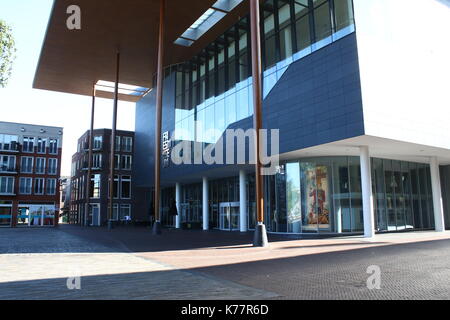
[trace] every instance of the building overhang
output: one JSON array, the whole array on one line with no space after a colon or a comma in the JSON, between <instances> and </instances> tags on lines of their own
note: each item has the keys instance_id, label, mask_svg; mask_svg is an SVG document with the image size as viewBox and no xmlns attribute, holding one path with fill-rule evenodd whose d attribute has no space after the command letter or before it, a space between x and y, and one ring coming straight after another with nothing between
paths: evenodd
<instances>
[{"instance_id":1,"label":"building overhang","mask_svg":"<svg viewBox=\"0 0 450 320\"><path fill-rule=\"evenodd\" d=\"M34 79L33 88L82 95L91 96L93 84L99 81L115 81L116 52L119 47L121 55L120 72L120 83L146 88L152 88L152 79L156 71L157 59L159 15L159 0L54 0L54 2ZM179 45L174 42L205 12L215 4L218 0L166 0L166 25L164 67L188 60L248 13L248 1L243 1L213 26L189 47ZM81 30L70 30L67 26L67 19L72 15L67 13L67 8L76 4L81 10ZM135 102L139 100L141 96L119 94L119 100ZM113 98L113 93L109 92L97 91L97 97Z\"/></svg>"}]
</instances>

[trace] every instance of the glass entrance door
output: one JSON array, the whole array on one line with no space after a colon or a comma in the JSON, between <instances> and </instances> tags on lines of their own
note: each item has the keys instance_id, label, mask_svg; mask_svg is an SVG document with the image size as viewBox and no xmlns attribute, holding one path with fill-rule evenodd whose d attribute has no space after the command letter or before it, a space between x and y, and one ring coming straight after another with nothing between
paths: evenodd
<instances>
[{"instance_id":1,"label":"glass entrance door","mask_svg":"<svg viewBox=\"0 0 450 320\"><path fill-rule=\"evenodd\" d=\"M100 226L100 205L98 204L91 204L89 205L90 209L89 215L90 219L90 226Z\"/></svg>"},{"instance_id":2,"label":"glass entrance door","mask_svg":"<svg viewBox=\"0 0 450 320\"><path fill-rule=\"evenodd\" d=\"M219 212L220 228L221 230L230 231L235 231L239 230L239 221L240 207L238 202L234 202L236 203L221 203Z\"/></svg>"}]
</instances>

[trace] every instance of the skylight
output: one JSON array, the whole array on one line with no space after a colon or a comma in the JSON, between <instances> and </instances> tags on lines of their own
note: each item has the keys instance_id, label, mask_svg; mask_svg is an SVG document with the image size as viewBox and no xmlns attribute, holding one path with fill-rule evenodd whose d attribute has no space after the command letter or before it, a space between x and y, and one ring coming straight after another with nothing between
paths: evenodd
<instances>
[{"instance_id":1,"label":"skylight","mask_svg":"<svg viewBox=\"0 0 450 320\"><path fill-rule=\"evenodd\" d=\"M196 29L200 26L209 18L213 15L216 10L211 8L207 10L198 20L193 23L189 29Z\"/></svg>"},{"instance_id":2,"label":"skylight","mask_svg":"<svg viewBox=\"0 0 450 320\"><path fill-rule=\"evenodd\" d=\"M190 47L194 42L200 38L208 31L231 11L244 0L218 0L213 6L206 11L173 43L184 46Z\"/></svg>"},{"instance_id":3,"label":"skylight","mask_svg":"<svg viewBox=\"0 0 450 320\"><path fill-rule=\"evenodd\" d=\"M119 83L119 86L118 93L121 94L133 96L140 97L144 96L149 90L149 88L146 88L132 85ZM100 80L96 83L95 89L98 91L108 92L113 93L115 92L115 84L116 83L108 81Z\"/></svg>"}]
</instances>

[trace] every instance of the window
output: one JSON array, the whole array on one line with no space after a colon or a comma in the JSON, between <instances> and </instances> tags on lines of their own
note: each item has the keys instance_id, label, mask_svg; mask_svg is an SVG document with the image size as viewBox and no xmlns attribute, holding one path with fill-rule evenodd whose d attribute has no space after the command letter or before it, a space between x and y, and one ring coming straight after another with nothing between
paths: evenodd
<instances>
[{"instance_id":1,"label":"window","mask_svg":"<svg viewBox=\"0 0 450 320\"><path fill-rule=\"evenodd\" d=\"M19 189L19 193L22 194L28 194L28 195L32 193L32 178L28 178L22 177L20 179Z\"/></svg>"},{"instance_id":2,"label":"window","mask_svg":"<svg viewBox=\"0 0 450 320\"><path fill-rule=\"evenodd\" d=\"M40 153L46 153L47 141L47 139L45 138L38 138L37 152Z\"/></svg>"},{"instance_id":3,"label":"window","mask_svg":"<svg viewBox=\"0 0 450 320\"><path fill-rule=\"evenodd\" d=\"M96 150L98 150L102 149L103 140L103 136L94 136L94 144L93 148Z\"/></svg>"},{"instance_id":4,"label":"window","mask_svg":"<svg viewBox=\"0 0 450 320\"><path fill-rule=\"evenodd\" d=\"M82 177L81 175L80 182L80 199L85 199L86 196L85 191L85 177L87 177L83 175Z\"/></svg>"},{"instance_id":5,"label":"window","mask_svg":"<svg viewBox=\"0 0 450 320\"><path fill-rule=\"evenodd\" d=\"M49 195L55 195L56 193L56 179L47 179L47 183L46 194Z\"/></svg>"},{"instance_id":6,"label":"window","mask_svg":"<svg viewBox=\"0 0 450 320\"><path fill-rule=\"evenodd\" d=\"M296 27L296 40L297 50L300 51L305 49L311 45L311 40L310 15L310 11L308 3L308 0L296 0L294 6L296 24L295 29Z\"/></svg>"},{"instance_id":7,"label":"window","mask_svg":"<svg viewBox=\"0 0 450 320\"><path fill-rule=\"evenodd\" d=\"M120 155L118 155L116 154L114 158L114 168L118 170L120 169L120 157L121 159Z\"/></svg>"},{"instance_id":8,"label":"window","mask_svg":"<svg viewBox=\"0 0 450 320\"><path fill-rule=\"evenodd\" d=\"M94 154L93 156L92 167L95 168L101 168L102 166L102 154Z\"/></svg>"},{"instance_id":9,"label":"window","mask_svg":"<svg viewBox=\"0 0 450 320\"><path fill-rule=\"evenodd\" d=\"M131 205L126 205L122 204L120 207L120 220L126 220L126 216L127 217L131 218Z\"/></svg>"},{"instance_id":10,"label":"window","mask_svg":"<svg viewBox=\"0 0 450 320\"><path fill-rule=\"evenodd\" d=\"M334 0L334 8L336 25L335 30L336 32L354 23L353 15L352 0Z\"/></svg>"},{"instance_id":11,"label":"window","mask_svg":"<svg viewBox=\"0 0 450 320\"><path fill-rule=\"evenodd\" d=\"M132 147L133 141L132 137L123 137L122 140L123 145L122 146L122 151L127 152L132 152Z\"/></svg>"},{"instance_id":12,"label":"window","mask_svg":"<svg viewBox=\"0 0 450 320\"><path fill-rule=\"evenodd\" d=\"M241 29L239 29L239 42L238 40L239 48L239 79L237 80L241 81L245 80L249 77L251 70L249 66L249 54L248 52L249 38L247 31L245 31ZM246 18L243 22L248 27L248 23Z\"/></svg>"},{"instance_id":13,"label":"window","mask_svg":"<svg viewBox=\"0 0 450 320\"><path fill-rule=\"evenodd\" d=\"M315 41L317 42L326 38L330 36L332 32L331 22L331 18L329 4L327 0L314 0L314 17L315 37Z\"/></svg>"},{"instance_id":14,"label":"window","mask_svg":"<svg viewBox=\"0 0 450 320\"><path fill-rule=\"evenodd\" d=\"M118 204L113 204L113 207L112 220L117 221L118 221L119 209L118 211L119 207ZM108 204L108 211L110 210L110 206Z\"/></svg>"},{"instance_id":15,"label":"window","mask_svg":"<svg viewBox=\"0 0 450 320\"><path fill-rule=\"evenodd\" d=\"M121 145L121 138L120 136L116 136L115 139L115 151L120 151Z\"/></svg>"},{"instance_id":16,"label":"window","mask_svg":"<svg viewBox=\"0 0 450 320\"><path fill-rule=\"evenodd\" d=\"M131 177L129 176L122 176L121 181L121 198L124 199L130 199L131 197Z\"/></svg>"},{"instance_id":17,"label":"window","mask_svg":"<svg viewBox=\"0 0 450 320\"><path fill-rule=\"evenodd\" d=\"M49 139L49 153L52 154L58 154L58 140L56 139Z\"/></svg>"},{"instance_id":18,"label":"window","mask_svg":"<svg viewBox=\"0 0 450 320\"><path fill-rule=\"evenodd\" d=\"M46 159L44 158L37 158L36 167L36 174L45 174L45 169Z\"/></svg>"},{"instance_id":19,"label":"window","mask_svg":"<svg viewBox=\"0 0 450 320\"><path fill-rule=\"evenodd\" d=\"M216 93L216 89L215 72L215 59L214 55L212 56L210 56L208 62L208 75L207 98L214 97Z\"/></svg>"},{"instance_id":20,"label":"window","mask_svg":"<svg viewBox=\"0 0 450 320\"><path fill-rule=\"evenodd\" d=\"M21 173L30 173L30 175L33 171L33 157L21 157L21 165L20 170L21 168Z\"/></svg>"},{"instance_id":21,"label":"window","mask_svg":"<svg viewBox=\"0 0 450 320\"><path fill-rule=\"evenodd\" d=\"M92 198L100 198L100 194L101 190L100 188L101 176L100 174L96 174L91 176L90 196Z\"/></svg>"},{"instance_id":22,"label":"window","mask_svg":"<svg viewBox=\"0 0 450 320\"><path fill-rule=\"evenodd\" d=\"M122 155L122 169L125 170L131 170L132 166L132 156L130 155Z\"/></svg>"},{"instance_id":23,"label":"window","mask_svg":"<svg viewBox=\"0 0 450 320\"><path fill-rule=\"evenodd\" d=\"M236 43L234 37L232 40L228 39L228 44L226 50L227 50L228 66L228 85L227 90L235 86L236 82ZM234 29L233 28L233 33L235 33Z\"/></svg>"},{"instance_id":24,"label":"window","mask_svg":"<svg viewBox=\"0 0 450 320\"><path fill-rule=\"evenodd\" d=\"M44 179L42 178L37 178L36 177L35 182L34 194L39 195L43 195L44 193Z\"/></svg>"},{"instance_id":25,"label":"window","mask_svg":"<svg viewBox=\"0 0 450 320\"><path fill-rule=\"evenodd\" d=\"M290 4L282 1L278 1L278 5L280 6L278 10L279 29L280 45L280 52L281 56L280 59L283 60L287 58L292 56L293 52L292 39L291 14L291 9Z\"/></svg>"},{"instance_id":26,"label":"window","mask_svg":"<svg viewBox=\"0 0 450 320\"><path fill-rule=\"evenodd\" d=\"M225 60L225 48L219 48L218 46L218 53L217 57L218 61L217 82L217 95L218 95L222 94L225 90L226 75ZM222 39L219 41L223 42L226 40Z\"/></svg>"},{"instance_id":27,"label":"window","mask_svg":"<svg viewBox=\"0 0 450 320\"><path fill-rule=\"evenodd\" d=\"M264 47L265 63L266 69L270 68L279 60L277 56L276 46L275 18L273 14L268 14L265 12L266 16L264 19ZM273 0L268 1L271 6L273 6Z\"/></svg>"},{"instance_id":28,"label":"window","mask_svg":"<svg viewBox=\"0 0 450 320\"><path fill-rule=\"evenodd\" d=\"M35 138L33 137L23 137L23 143L22 150L23 152L32 153L34 152L34 148Z\"/></svg>"},{"instance_id":29,"label":"window","mask_svg":"<svg viewBox=\"0 0 450 320\"><path fill-rule=\"evenodd\" d=\"M14 192L14 178L12 177L0 177L0 194L13 194Z\"/></svg>"},{"instance_id":30,"label":"window","mask_svg":"<svg viewBox=\"0 0 450 320\"><path fill-rule=\"evenodd\" d=\"M48 164L48 174L52 175L56 175L57 174L57 170L58 164L57 166L58 161L57 159L51 158L50 157Z\"/></svg>"},{"instance_id":31,"label":"window","mask_svg":"<svg viewBox=\"0 0 450 320\"><path fill-rule=\"evenodd\" d=\"M0 172L15 172L15 167L16 157L14 156L7 156L4 155L0 156Z\"/></svg>"},{"instance_id":32,"label":"window","mask_svg":"<svg viewBox=\"0 0 450 320\"><path fill-rule=\"evenodd\" d=\"M119 198L119 177L120 176L116 175L115 174L114 179L113 192L113 196L115 199Z\"/></svg>"},{"instance_id":33,"label":"window","mask_svg":"<svg viewBox=\"0 0 450 320\"><path fill-rule=\"evenodd\" d=\"M0 134L0 150L5 151L18 151L18 136L4 134Z\"/></svg>"}]
</instances>

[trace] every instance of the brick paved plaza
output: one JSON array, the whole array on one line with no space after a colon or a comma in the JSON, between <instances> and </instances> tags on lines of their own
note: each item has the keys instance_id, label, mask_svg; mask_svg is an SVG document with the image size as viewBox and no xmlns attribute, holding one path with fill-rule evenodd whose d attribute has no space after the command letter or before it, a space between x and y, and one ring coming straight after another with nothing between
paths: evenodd
<instances>
[{"instance_id":1,"label":"brick paved plaza","mask_svg":"<svg viewBox=\"0 0 450 320\"><path fill-rule=\"evenodd\" d=\"M57 229L0 229L0 299L240 299L450 299L450 233L439 234L432 232L389 235L381 235L371 242L359 237L353 237L336 239L290 240L279 236L271 237L270 248L254 248L250 246L252 234L167 230L159 237L152 236L150 230L145 228L119 228L109 231L103 228L91 229L68 226L62 226ZM368 277L367 268L372 265L380 266L381 272L381 290L368 290L366 283ZM81 289L69 290L67 286L68 278L75 279L80 276Z\"/></svg>"}]
</instances>

